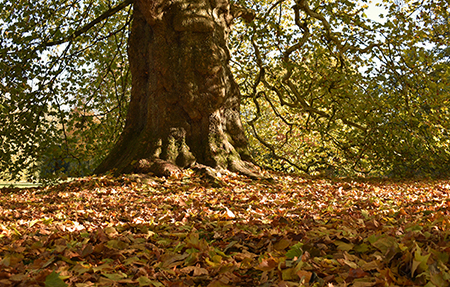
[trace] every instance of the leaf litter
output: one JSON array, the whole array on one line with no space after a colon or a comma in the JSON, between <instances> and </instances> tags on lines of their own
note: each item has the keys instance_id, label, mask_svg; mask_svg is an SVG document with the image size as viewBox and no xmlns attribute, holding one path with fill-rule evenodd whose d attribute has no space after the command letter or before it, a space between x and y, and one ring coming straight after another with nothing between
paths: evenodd
<instances>
[{"instance_id":1,"label":"leaf litter","mask_svg":"<svg viewBox=\"0 0 450 287\"><path fill-rule=\"evenodd\" d=\"M450 181L407 181L314 179L282 174L272 174L274 181L252 180L233 173L220 174L220 184L209 181L188 171L169 178L133 175L116 178L108 176L86 178L50 187L22 189L4 188L0 190L0 286L212 286L351 286L358 287L381 286L450 286Z\"/></svg>"}]
</instances>

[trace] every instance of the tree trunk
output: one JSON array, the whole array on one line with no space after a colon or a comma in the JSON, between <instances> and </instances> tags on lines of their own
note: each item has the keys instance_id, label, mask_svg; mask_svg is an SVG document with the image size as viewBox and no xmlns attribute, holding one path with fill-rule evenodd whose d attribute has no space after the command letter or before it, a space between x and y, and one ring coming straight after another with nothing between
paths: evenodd
<instances>
[{"instance_id":1,"label":"tree trunk","mask_svg":"<svg viewBox=\"0 0 450 287\"><path fill-rule=\"evenodd\" d=\"M128 50L132 79L132 93L125 127L118 141L112 151L96 170L97 174L113 170L116 174L136 172L143 173L152 172L158 175L169 175L180 168L186 168L195 165L207 166L220 169L228 169L250 175L255 175L251 170L250 157L247 150L247 143L240 120L240 93L229 67L230 54L226 44L231 22L233 18L228 0L137 0L134 5L133 21Z\"/></svg>"}]
</instances>

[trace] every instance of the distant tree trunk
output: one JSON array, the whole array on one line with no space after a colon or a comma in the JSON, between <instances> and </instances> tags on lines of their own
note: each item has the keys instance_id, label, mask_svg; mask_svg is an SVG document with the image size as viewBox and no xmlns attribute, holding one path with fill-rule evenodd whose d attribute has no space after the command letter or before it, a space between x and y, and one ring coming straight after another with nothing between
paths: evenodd
<instances>
[{"instance_id":1,"label":"distant tree trunk","mask_svg":"<svg viewBox=\"0 0 450 287\"><path fill-rule=\"evenodd\" d=\"M132 93L125 128L114 148L109 155L96 170L97 174L113 170L115 173L152 172L158 175L168 175L179 168L186 168L195 165L207 166L220 169L228 169L250 175L254 175L247 148L247 142L240 119L240 93L229 67L230 54L226 44L233 15L228 0L137 0L134 5L133 23L129 43L128 52L132 76Z\"/></svg>"}]
</instances>

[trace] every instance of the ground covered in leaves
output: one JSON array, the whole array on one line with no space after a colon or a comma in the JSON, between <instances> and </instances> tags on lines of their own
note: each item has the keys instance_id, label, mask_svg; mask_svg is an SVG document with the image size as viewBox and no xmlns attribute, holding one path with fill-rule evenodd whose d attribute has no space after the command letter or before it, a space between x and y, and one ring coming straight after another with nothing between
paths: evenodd
<instances>
[{"instance_id":1,"label":"ground covered in leaves","mask_svg":"<svg viewBox=\"0 0 450 287\"><path fill-rule=\"evenodd\" d=\"M186 172L168 179L142 176L86 178L51 187L26 189L12 189L4 188L0 190L0 286L292 286L450 286L450 181L429 181L407 182L311 179L286 175L273 175L274 181L256 181L234 174L221 174L221 181L214 182Z\"/></svg>"}]
</instances>

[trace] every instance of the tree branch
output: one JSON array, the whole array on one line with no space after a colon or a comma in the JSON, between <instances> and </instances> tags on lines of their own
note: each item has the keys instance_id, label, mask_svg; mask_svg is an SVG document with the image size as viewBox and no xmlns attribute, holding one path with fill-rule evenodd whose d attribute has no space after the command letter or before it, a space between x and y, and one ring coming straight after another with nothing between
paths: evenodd
<instances>
[{"instance_id":1,"label":"tree branch","mask_svg":"<svg viewBox=\"0 0 450 287\"><path fill-rule=\"evenodd\" d=\"M322 22L325 30L325 36L329 41L333 41L338 49L340 53L344 53L349 50L352 52L366 53L370 51L375 47L378 47L382 45L382 43L372 43L365 48L354 47L347 44L343 45L339 39L332 33L332 28L329 22L325 18L324 16L312 10L309 6L307 0L299 0L293 8L299 8L303 11L308 15Z\"/></svg>"},{"instance_id":2,"label":"tree branch","mask_svg":"<svg viewBox=\"0 0 450 287\"><path fill-rule=\"evenodd\" d=\"M251 9L247 9L237 4L232 4L231 7L231 14L232 14L234 18L239 18L239 17L243 19L248 23L252 22L256 15L255 11Z\"/></svg>"},{"instance_id":3,"label":"tree branch","mask_svg":"<svg viewBox=\"0 0 450 287\"><path fill-rule=\"evenodd\" d=\"M80 29L76 31L71 35L68 37L64 39L53 41L49 41L45 43L44 44L45 47L48 47L62 44L72 40L78 37L89 30L90 29L97 24L115 14L134 2L136 0L126 0L117 6L106 11L101 15Z\"/></svg>"}]
</instances>

